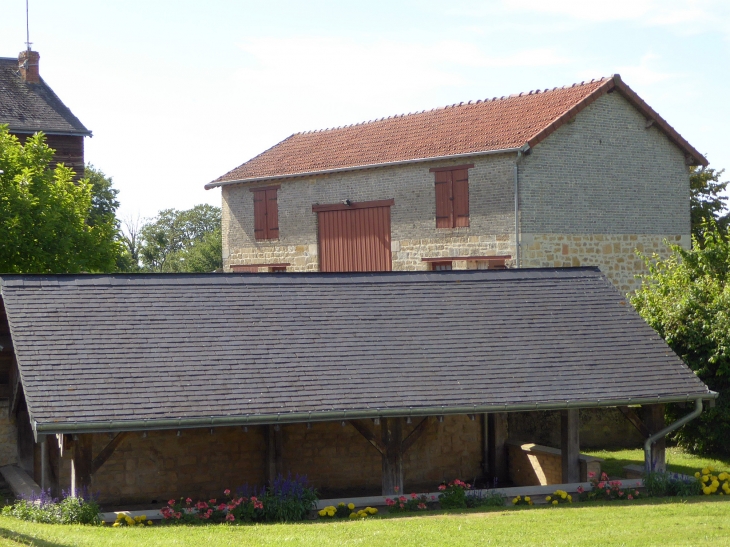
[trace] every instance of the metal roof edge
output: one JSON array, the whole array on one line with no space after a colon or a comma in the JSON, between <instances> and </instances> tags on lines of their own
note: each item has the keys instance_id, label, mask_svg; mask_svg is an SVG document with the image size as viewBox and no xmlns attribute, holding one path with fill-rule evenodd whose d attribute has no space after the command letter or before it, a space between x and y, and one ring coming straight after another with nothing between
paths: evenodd
<instances>
[{"instance_id":1,"label":"metal roof edge","mask_svg":"<svg viewBox=\"0 0 730 547\"><path fill-rule=\"evenodd\" d=\"M93 422L47 423L33 422L34 436L53 434L72 434L185 429L303 423L395 417L414 417L477 414L489 413L577 409L652 404L693 402L698 399L709 400L718 398L718 392L711 391L698 394L693 394L621 399L601 399L528 404L503 404L460 406L434 406L430 407L319 411L253 415L196 417L192 418L139 420L113 420Z\"/></svg>"},{"instance_id":2,"label":"metal roof edge","mask_svg":"<svg viewBox=\"0 0 730 547\"><path fill-rule=\"evenodd\" d=\"M467 157L507 153L525 152L529 149L529 145L525 144L518 147L503 149L473 152L442 156L419 158L389 162L343 167L309 172L295 173L238 179L229 181L215 181L208 183L203 187L207 190L228 185L263 181L278 180L299 177L315 176L334 173L377 168L403 165Z\"/></svg>"}]
</instances>

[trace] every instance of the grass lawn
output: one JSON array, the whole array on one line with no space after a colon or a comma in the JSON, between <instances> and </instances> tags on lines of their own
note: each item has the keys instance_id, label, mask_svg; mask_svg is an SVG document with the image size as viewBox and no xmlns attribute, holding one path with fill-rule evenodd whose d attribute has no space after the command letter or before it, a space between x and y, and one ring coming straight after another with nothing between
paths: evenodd
<instances>
[{"instance_id":1,"label":"grass lawn","mask_svg":"<svg viewBox=\"0 0 730 547\"><path fill-rule=\"evenodd\" d=\"M471 546L492 545L521 547L530 546L629 546L670 545L675 546L730 545L730 502L720 497L698 498L689 501L661 499L552 507L522 507L479 512L429 514L415 517L377 518L360 521L317 522L285 525L171 527L121 528L32 524L0 516L0 546L32 545L37 547L186 546L344 546Z\"/></svg>"},{"instance_id":2,"label":"grass lawn","mask_svg":"<svg viewBox=\"0 0 730 547\"><path fill-rule=\"evenodd\" d=\"M691 475L700 469L709 465L717 469L730 472L730 459L722 458L711 458L698 456L690 454L677 447L668 447L666 451L666 460L669 471ZM605 460L602 465L602 469L612 478L623 476L623 466L633 464L644 465L644 454L642 449L627 449L625 450L616 450L580 451L583 453L601 458Z\"/></svg>"}]
</instances>

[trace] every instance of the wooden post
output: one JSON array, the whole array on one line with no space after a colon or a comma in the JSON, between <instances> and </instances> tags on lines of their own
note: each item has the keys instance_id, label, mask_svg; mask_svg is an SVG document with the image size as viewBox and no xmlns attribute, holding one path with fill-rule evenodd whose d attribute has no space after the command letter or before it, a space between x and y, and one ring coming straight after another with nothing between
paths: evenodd
<instances>
[{"instance_id":1,"label":"wooden post","mask_svg":"<svg viewBox=\"0 0 730 547\"><path fill-rule=\"evenodd\" d=\"M488 416L488 440L488 466L491 479L494 486L506 483L508 479L508 468L506 442L508 435L508 417L507 413L490 413Z\"/></svg>"},{"instance_id":2,"label":"wooden post","mask_svg":"<svg viewBox=\"0 0 730 547\"><path fill-rule=\"evenodd\" d=\"M655 405L647 405L644 417L646 426L653 435L665 427L665 404L657 404ZM653 471L658 471L662 472L666 471L665 453L666 447L666 443L665 438L661 438L652 445L651 456L651 467Z\"/></svg>"},{"instance_id":3,"label":"wooden post","mask_svg":"<svg viewBox=\"0 0 730 547\"><path fill-rule=\"evenodd\" d=\"M265 474L266 482L269 486L277 476L282 473L283 464L282 463L282 447L283 443L281 426L265 425L266 451L266 465Z\"/></svg>"},{"instance_id":4,"label":"wooden post","mask_svg":"<svg viewBox=\"0 0 730 547\"><path fill-rule=\"evenodd\" d=\"M561 410L561 440L562 462L562 483L575 483L580 481L580 472L579 457L580 453L579 442L579 409Z\"/></svg>"},{"instance_id":5,"label":"wooden post","mask_svg":"<svg viewBox=\"0 0 730 547\"><path fill-rule=\"evenodd\" d=\"M79 434L74 442L72 465L72 479L71 492L73 497L83 493L91 487L92 463L93 459L92 446L92 436L89 434Z\"/></svg>"},{"instance_id":6,"label":"wooden post","mask_svg":"<svg viewBox=\"0 0 730 547\"><path fill-rule=\"evenodd\" d=\"M489 435L488 414L480 414L482 441L481 445L482 457L482 470L483 476L487 477L490 475L489 460L489 441L488 443Z\"/></svg>"},{"instance_id":7,"label":"wooden post","mask_svg":"<svg viewBox=\"0 0 730 547\"><path fill-rule=\"evenodd\" d=\"M397 493L403 493L403 467L402 458L403 454L402 445L403 437L402 424L403 420L400 418L381 418L381 436L385 451L382 458L382 495L393 495Z\"/></svg>"}]
</instances>

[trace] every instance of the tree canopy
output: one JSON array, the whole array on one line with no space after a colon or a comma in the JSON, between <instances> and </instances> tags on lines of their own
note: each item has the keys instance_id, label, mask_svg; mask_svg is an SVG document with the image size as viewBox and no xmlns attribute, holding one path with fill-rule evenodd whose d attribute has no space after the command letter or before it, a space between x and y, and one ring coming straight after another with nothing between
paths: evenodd
<instances>
[{"instance_id":1,"label":"tree canopy","mask_svg":"<svg viewBox=\"0 0 730 547\"><path fill-rule=\"evenodd\" d=\"M730 244L725 234L711 222L700 227L703 237L703 244L699 245L695 237L691 251L676 245L671 245L672 255L664 261L655 256L647 260L649 273L643 277L641 287L631 299L633 305L642 316L666 341L670 346L709 388L720 393L715 408L708 409L697 419L689 423L676 434L677 440L689 449L704 452L720 452L730 455L730 283ZM669 417L677 418L680 411L673 407L668 410Z\"/></svg>"},{"instance_id":2,"label":"tree canopy","mask_svg":"<svg viewBox=\"0 0 730 547\"><path fill-rule=\"evenodd\" d=\"M92 182L85 178L74 183L74 172L61 164L51 170L50 165L54 151L46 145L43 133L37 133L22 144L9 132L7 126L0 125L0 273L66 273L115 271L119 247L114 212L107 211L108 206L116 202L100 196L96 201Z\"/></svg>"},{"instance_id":3,"label":"tree canopy","mask_svg":"<svg viewBox=\"0 0 730 547\"><path fill-rule=\"evenodd\" d=\"M725 169L717 170L711 167L691 167L690 174L691 223L692 233L700 244L704 241L703 233L706 228L715 225L722 230L726 231L730 222L730 214L725 211L728 197L722 193L727 191L727 187L730 181L721 182L720 179Z\"/></svg>"}]
</instances>

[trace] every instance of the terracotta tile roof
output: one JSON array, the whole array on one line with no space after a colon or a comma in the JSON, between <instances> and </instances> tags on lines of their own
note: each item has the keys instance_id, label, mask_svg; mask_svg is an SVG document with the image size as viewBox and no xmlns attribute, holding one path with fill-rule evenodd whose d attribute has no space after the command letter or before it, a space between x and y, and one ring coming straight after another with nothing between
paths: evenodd
<instances>
[{"instance_id":1,"label":"terracotta tile roof","mask_svg":"<svg viewBox=\"0 0 730 547\"><path fill-rule=\"evenodd\" d=\"M211 188L227 183L310 174L426 159L472 154L534 146L599 97L615 89L651 120L696 163L705 165L707 160L616 76L567 86L457 104L431 110L395 116L337 128L295 134L205 186Z\"/></svg>"}]
</instances>

